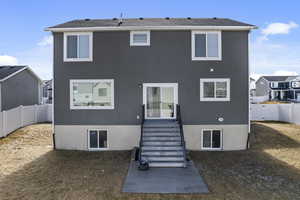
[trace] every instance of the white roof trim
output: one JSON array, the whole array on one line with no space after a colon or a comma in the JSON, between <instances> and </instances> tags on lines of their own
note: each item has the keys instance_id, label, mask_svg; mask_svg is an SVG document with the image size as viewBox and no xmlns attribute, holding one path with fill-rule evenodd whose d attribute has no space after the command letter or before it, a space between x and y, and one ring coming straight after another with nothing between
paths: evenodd
<instances>
[{"instance_id":1,"label":"white roof trim","mask_svg":"<svg viewBox=\"0 0 300 200\"><path fill-rule=\"evenodd\" d=\"M15 72L4 78L0 80L0 82L2 82L12 77L21 72L25 70L27 70L31 73L37 78L39 82L43 82L42 81L37 74L33 71L32 71L30 67L27 66Z\"/></svg>"},{"instance_id":2,"label":"white roof trim","mask_svg":"<svg viewBox=\"0 0 300 200\"><path fill-rule=\"evenodd\" d=\"M246 30L257 29L257 27L255 26L114 26L110 27L87 27L67 28L46 28L45 31L60 32L64 32L69 31L67 32L78 31L112 31L133 30Z\"/></svg>"}]
</instances>

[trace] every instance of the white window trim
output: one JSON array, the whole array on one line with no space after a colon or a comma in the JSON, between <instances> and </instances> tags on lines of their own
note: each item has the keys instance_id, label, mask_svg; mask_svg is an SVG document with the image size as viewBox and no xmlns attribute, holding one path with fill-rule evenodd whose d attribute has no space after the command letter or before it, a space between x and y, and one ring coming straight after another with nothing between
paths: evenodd
<instances>
[{"instance_id":1,"label":"white window trim","mask_svg":"<svg viewBox=\"0 0 300 200\"><path fill-rule=\"evenodd\" d=\"M88 146L88 150L91 151L102 151L109 150L109 134L107 129L88 129L87 134L88 142L87 140ZM105 148L99 148L99 131L106 131L107 137L107 147ZM90 145L90 131L97 131L97 144L98 148L91 148Z\"/></svg>"},{"instance_id":2,"label":"white window trim","mask_svg":"<svg viewBox=\"0 0 300 200\"><path fill-rule=\"evenodd\" d=\"M216 78L212 79L206 78L201 78L200 81L200 101L230 101L230 78ZM215 82L213 83L220 82L227 82L227 97L225 98L215 98L217 97L212 98L208 98L204 97L204 93L203 84L205 82ZM214 87L214 93L216 97L216 87Z\"/></svg>"},{"instance_id":3,"label":"white window trim","mask_svg":"<svg viewBox=\"0 0 300 200\"><path fill-rule=\"evenodd\" d=\"M64 62L89 62L93 61L93 32L65 32L64 35L64 48L63 46L64 52ZM67 36L71 36L70 35L76 36L83 35L88 35L89 37L89 58L67 58ZM77 41L78 42L79 42L78 38ZM79 52L79 47L78 50Z\"/></svg>"},{"instance_id":4,"label":"white window trim","mask_svg":"<svg viewBox=\"0 0 300 200\"><path fill-rule=\"evenodd\" d=\"M221 31L192 31L191 34L191 49L192 59L193 61L210 60L217 60L221 61L222 59L222 36ZM205 34L206 36L206 53L208 52L207 49L207 34L210 33L217 33L218 35L218 57L196 57L195 54L195 34Z\"/></svg>"},{"instance_id":5,"label":"white window trim","mask_svg":"<svg viewBox=\"0 0 300 200\"><path fill-rule=\"evenodd\" d=\"M150 46L150 31L130 31L130 46ZM145 34L147 35L147 39L146 43L134 43L133 40L133 35L135 34Z\"/></svg>"},{"instance_id":6,"label":"white window trim","mask_svg":"<svg viewBox=\"0 0 300 200\"><path fill-rule=\"evenodd\" d=\"M99 110L114 109L114 79L73 79L71 80L70 81L69 89L70 91L70 109L73 110L89 109L92 110ZM74 106L73 103L73 85L74 81L76 83L86 83L95 82L99 83L100 82L110 82L112 87L111 88L111 106Z\"/></svg>"},{"instance_id":7,"label":"white window trim","mask_svg":"<svg viewBox=\"0 0 300 200\"><path fill-rule=\"evenodd\" d=\"M213 150L215 151L224 149L223 148L223 133L222 129L215 129L212 128L208 129L202 129L201 136L201 149L204 150ZM220 131L220 146L219 148L207 147L203 147L204 142L203 141L203 134L204 136L203 132L206 131L211 131L211 147L212 145L212 131L216 131L214 130Z\"/></svg>"}]
</instances>

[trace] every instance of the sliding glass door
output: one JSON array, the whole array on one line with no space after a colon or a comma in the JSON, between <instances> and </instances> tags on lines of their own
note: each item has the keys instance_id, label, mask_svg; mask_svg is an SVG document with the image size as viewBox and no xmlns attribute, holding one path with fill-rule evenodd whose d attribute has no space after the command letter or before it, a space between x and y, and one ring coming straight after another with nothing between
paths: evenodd
<instances>
[{"instance_id":1,"label":"sliding glass door","mask_svg":"<svg viewBox=\"0 0 300 200\"><path fill-rule=\"evenodd\" d=\"M143 87L144 94L145 114L145 118L148 119L172 119L176 118L176 114L177 94L177 84L173 84L161 83L152 84L148 83L150 84L144 84L144 89Z\"/></svg>"}]
</instances>

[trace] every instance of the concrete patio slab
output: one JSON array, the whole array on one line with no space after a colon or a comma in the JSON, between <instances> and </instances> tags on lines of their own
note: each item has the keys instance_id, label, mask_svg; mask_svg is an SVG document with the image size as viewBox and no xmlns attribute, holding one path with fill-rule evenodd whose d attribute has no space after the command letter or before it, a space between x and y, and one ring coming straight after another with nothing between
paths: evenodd
<instances>
[{"instance_id":1,"label":"concrete patio slab","mask_svg":"<svg viewBox=\"0 0 300 200\"><path fill-rule=\"evenodd\" d=\"M123 192L132 193L173 193L177 194L198 193L209 193L207 186L204 182L198 171L195 167L193 162L189 161L186 168L151 168L147 171L142 171L138 170L138 165L136 161L131 161L126 179L123 186Z\"/></svg>"}]
</instances>

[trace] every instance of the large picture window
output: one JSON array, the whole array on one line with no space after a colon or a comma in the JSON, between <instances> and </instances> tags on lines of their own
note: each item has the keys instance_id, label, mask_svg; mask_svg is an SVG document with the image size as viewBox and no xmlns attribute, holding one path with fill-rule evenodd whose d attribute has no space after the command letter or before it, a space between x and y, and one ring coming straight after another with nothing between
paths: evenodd
<instances>
[{"instance_id":1,"label":"large picture window","mask_svg":"<svg viewBox=\"0 0 300 200\"><path fill-rule=\"evenodd\" d=\"M114 80L112 79L87 80L86 80L82 79L83 80L70 80L70 105L71 109L114 109Z\"/></svg>"},{"instance_id":2,"label":"large picture window","mask_svg":"<svg viewBox=\"0 0 300 200\"><path fill-rule=\"evenodd\" d=\"M64 61L68 62L69 61L92 61L92 33L86 33L83 32L79 33L64 33Z\"/></svg>"},{"instance_id":3,"label":"large picture window","mask_svg":"<svg viewBox=\"0 0 300 200\"><path fill-rule=\"evenodd\" d=\"M202 149L215 150L220 150L222 147L222 131L217 129L206 129L202 130Z\"/></svg>"},{"instance_id":4,"label":"large picture window","mask_svg":"<svg viewBox=\"0 0 300 200\"><path fill-rule=\"evenodd\" d=\"M88 146L89 150L95 150L108 149L108 143L107 130L90 129L89 131L88 129Z\"/></svg>"},{"instance_id":5,"label":"large picture window","mask_svg":"<svg viewBox=\"0 0 300 200\"><path fill-rule=\"evenodd\" d=\"M221 32L219 31L205 31L207 32L199 31L192 31L192 45L191 43L192 49L192 60L221 60Z\"/></svg>"},{"instance_id":6,"label":"large picture window","mask_svg":"<svg viewBox=\"0 0 300 200\"><path fill-rule=\"evenodd\" d=\"M219 79L200 79L200 101L230 101L230 79L223 79L217 78Z\"/></svg>"}]
</instances>

